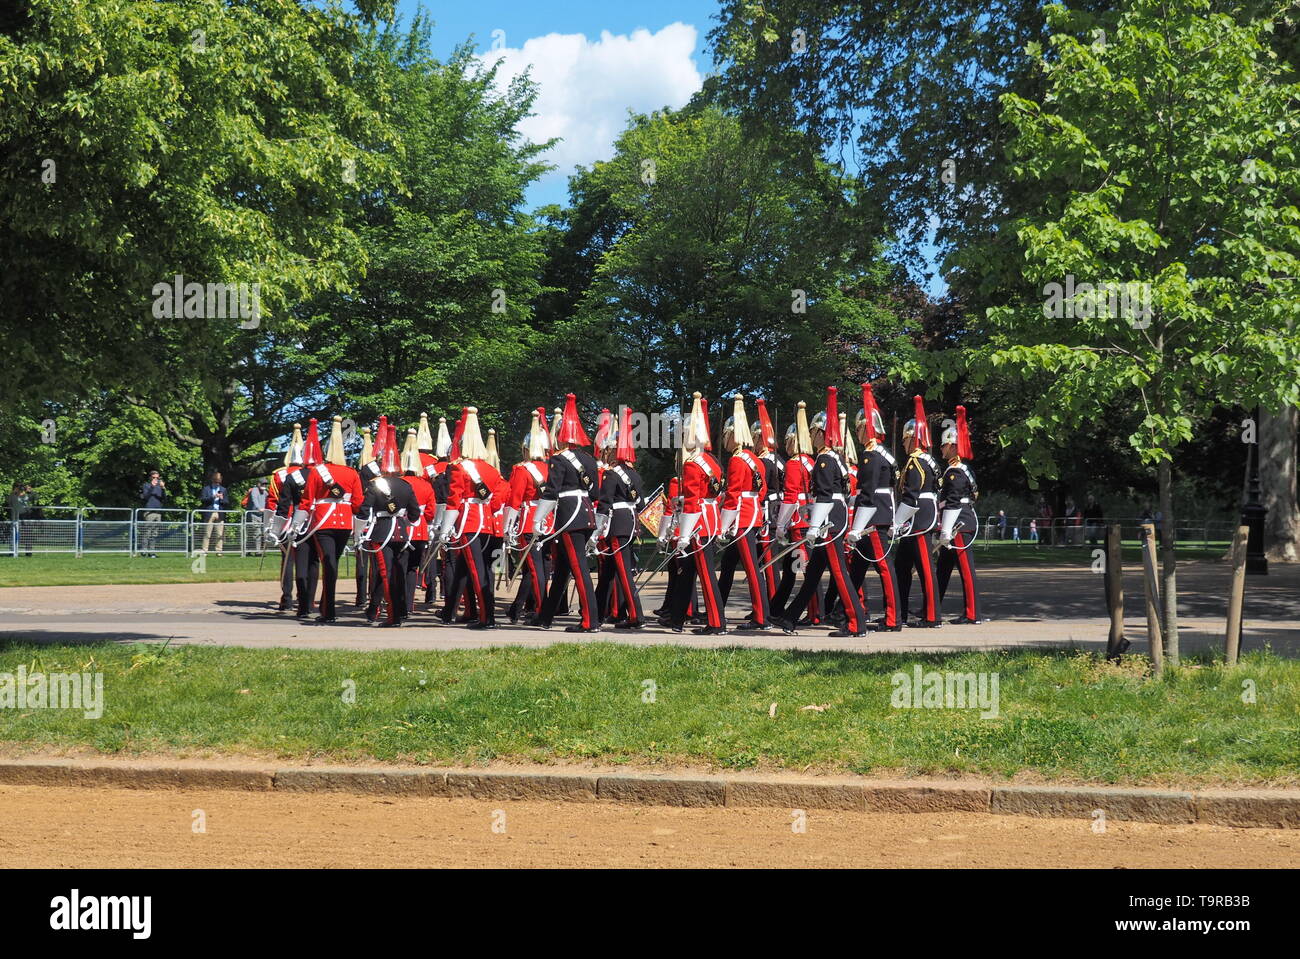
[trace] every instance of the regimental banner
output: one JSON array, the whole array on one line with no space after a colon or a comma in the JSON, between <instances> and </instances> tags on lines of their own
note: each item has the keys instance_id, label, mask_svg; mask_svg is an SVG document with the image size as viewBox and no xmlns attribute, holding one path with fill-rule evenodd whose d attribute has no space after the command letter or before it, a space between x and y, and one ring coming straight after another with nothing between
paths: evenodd
<instances>
[{"instance_id":1,"label":"regimental banner","mask_svg":"<svg viewBox=\"0 0 1300 959\"><path fill-rule=\"evenodd\" d=\"M639 514L639 519L643 526L649 531L651 535L657 538L665 511L667 500L661 488Z\"/></svg>"}]
</instances>

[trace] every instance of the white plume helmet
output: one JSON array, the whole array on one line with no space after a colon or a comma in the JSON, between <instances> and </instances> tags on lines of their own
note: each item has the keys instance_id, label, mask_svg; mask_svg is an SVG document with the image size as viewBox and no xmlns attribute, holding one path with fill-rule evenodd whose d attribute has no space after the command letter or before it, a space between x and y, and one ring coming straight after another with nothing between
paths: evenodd
<instances>
[{"instance_id":1,"label":"white plume helmet","mask_svg":"<svg viewBox=\"0 0 1300 959\"><path fill-rule=\"evenodd\" d=\"M428 413L421 412L419 419L419 424L417 434L417 449L419 452L432 453L434 449L434 445L432 436L429 425Z\"/></svg>"},{"instance_id":2,"label":"white plume helmet","mask_svg":"<svg viewBox=\"0 0 1300 959\"><path fill-rule=\"evenodd\" d=\"M702 394L696 390L693 394L691 410L683 429L683 449L689 452L703 451L709 444L708 424L704 416L702 408Z\"/></svg>"},{"instance_id":3,"label":"white plume helmet","mask_svg":"<svg viewBox=\"0 0 1300 959\"><path fill-rule=\"evenodd\" d=\"M498 449L495 429L489 429L486 446L486 453L484 457L485 461L495 469L500 470L500 459Z\"/></svg>"},{"instance_id":4,"label":"white plume helmet","mask_svg":"<svg viewBox=\"0 0 1300 959\"><path fill-rule=\"evenodd\" d=\"M417 429L412 428L408 431L401 455L401 468L404 473L420 474L421 470L421 461L419 456L418 439Z\"/></svg>"},{"instance_id":5,"label":"white plume helmet","mask_svg":"<svg viewBox=\"0 0 1300 959\"><path fill-rule=\"evenodd\" d=\"M344 445L342 422L342 417L337 415L332 418L331 434L328 453L324 461L331 465L343 466L347 464Z\"/></svg>"},{"instance_id":6,"label":"white plume helmet","mask_svg":"<svg viewBox=\"0 0 1300 959\"><path fill-rule=\"evenodd\" d=\"M848 464L852 466L857 464L858 457L856 448L851 431L847 429L847 413L842 412L839 414L840 434L843 441L843 447L841 452Z\"/></svg>"},{"instance_id":7,"label":"white plume helmet","mask_svg":"<svg viewBox=\"0 0 1300 959\"><path fill-rule=\"evenodd\" d=\"M736 394L733 398L734 404L732 416L727 419L723 429L724 435L730 433L737 446L753 448L754 443L745 412L743 394Z\"/></svg>"},{"instance_id":8,"label":"white plume helmet","mask_svg":"<svg viewBox=\"0 0 1300 959\"><path fill-rule=\"evenodd\" d=\"M787 452L791 455L812 454L812 446L805 401L799 401L795 421L787 428L786 437ZM789 448L793 445L793 449Z\"/></svg>"},{"instance_id":9,"label":"white plume helmet","mask_svg":"<svg viewBox=\"0 0 1300 959\"><path fill-rule=\"evenodd\" d=\"M554 448L557 441L557 437L562 420L563 414L563 410L558 406L554 409L550 427L549 438L551 447Z\"/></svg>"},{"instance_id":10,"label":"white plume helmet","mask_svg":"<svg viewBox=\"0 0 1300 959\"><path fill-rule=\"evenodd\" d=\"M436 443L434 449L434 454L439 458L446 458L450 456L452 441L447 425L446 417L440 417L439 420Z\"/></svg>"},{"instance_id":11,"label":"white plume helmet","mask_svg":"<svg viewBox=\"0 0 1300 959\"><path fill-rule=\"evenodd\" d=\"M284 462L284 466L301 465L303 461L304 442L301 423L295 423L290 443L286 451Z\"/></svg>"},{"instance_id":12,"label":"white plume helmet","mask_svg":"<svg viewBox=\"0 0 1300 959\"><path fill-rule=\"evenodd\" d=\"M463 433L461 438L460 451L461 458L472 459L486 460L488 451L479 427L477 407L467 407Z\"/></svg>"}]
</instances>

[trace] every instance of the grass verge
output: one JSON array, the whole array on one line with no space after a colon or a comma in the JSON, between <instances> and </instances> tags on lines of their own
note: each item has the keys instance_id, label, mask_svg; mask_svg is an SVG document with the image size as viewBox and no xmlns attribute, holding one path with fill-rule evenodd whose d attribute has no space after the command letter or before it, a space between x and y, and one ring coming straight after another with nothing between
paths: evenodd
<instances>
[{"instance_id":1,"label":"grass verge","mask_svg":"<svg viewBox=\"0 0 1300 959\"><path fill-rule=\"evenodd\" d=\"M496 760L705 765L730 769L811 769L868 774L936 775L969 774L1094 783L1295 785L1300 782L1300 663L1264 653L1250 655L1234 670L1215 663L1190 663L1156 683L1136 656L1116 666L1085 653L1016 652L915 655L566 644L540 649L366 652L108 644L56 646L12 642L0 645L0 674L102 671L106 706L100 720L72 710L0 708L0 745L9 753L85 748L116 754L243 753L292 760L370 761L460 765ZM983 719L980 709L892 707L896 673L911 676L917 664L925 670L998 675L998 715Z\"/></svg>"}]
</instances>

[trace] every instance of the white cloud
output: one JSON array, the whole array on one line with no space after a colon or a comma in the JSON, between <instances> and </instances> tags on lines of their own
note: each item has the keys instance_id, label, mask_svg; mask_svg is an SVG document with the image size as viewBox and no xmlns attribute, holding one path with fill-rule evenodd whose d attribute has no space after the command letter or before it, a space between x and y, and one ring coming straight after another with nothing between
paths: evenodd
<instances>
[{"instance_id":1,"label":"white cloud","mask_svg":"<svg viewBox=\"0 0 1300 959\"><path fill-rule=\"evenodd\" d=\"M582 34L551 34L526 40L521 49L507 47L487 51L481 58L488 63L503 61L497 79L504 85L531 65L531 77L540 86L533 116L521 123L521 133L535 144L558 136L562 140L542 157L558 168L537 185L548 193L566 180L577 164L586 165L612 157L614 140L626 124L627 111L646 112L663 107L681 108L702 85L702 77L691 58L699 39L696 27L678 22L652 33L643 28L618 36L605 30L594 43Z\"/></svg>"}]
</instances>

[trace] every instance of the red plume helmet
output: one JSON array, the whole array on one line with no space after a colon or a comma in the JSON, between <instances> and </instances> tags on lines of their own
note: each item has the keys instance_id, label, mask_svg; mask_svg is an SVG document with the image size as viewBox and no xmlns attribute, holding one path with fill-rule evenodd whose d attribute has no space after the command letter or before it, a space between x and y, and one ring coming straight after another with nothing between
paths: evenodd
<instances>
[{"instance_id":1,"label":"red plume helmet","mask_svg":"<svg viewBox=\"0 0 1300 959\"><path fill-rule=\"evenodd\" d=\"M826 420L824 428L825 442L827 447L838 450L843 447L843 440L840 434L839 418L837 396L837 389L834 385L827 388L827 397L825 414Z\"/></svg>"},{"instance_id":2,"label":"red plume helmet","mask_svg":"<svg viewBox=\"0 0 1300 959\"><path fill-rule=\"evenodd\" d=\"M628 406L622 406L617 438L616 459L627 464L635 464L635 449L632 443L632 434L631 421L632 411Z\"/></svg>"},{"instance_id":3,"label":"red plume helmet","mask_svg":"<svg viewBox=\"0 0 1300 959\"><path fill-rule=\"evenodd\" d=\"M921 395L914 395L915 440L916 448L926 452L930 451L932 447L932 440Z\"/></svg>"},{"instance_id":4,"label":"red plume helmet","mask_svg":"<svg viewBox=\"0 0 1300 959\"><path fill-rule=\"evenodd\" d=\"M760 427L760 437L763 447L772 451L776 450L776 432L767 410L765 399L759 398L757 401L758 415Z\"/></svg>"},{"instance_id":5,"label":"red plume helmet","mask_svg":"<svg viewBox=\"0 0 1300 959\"><path fill-rule=\"evenodd\" d=\"M386 416L382 415L379 417L375 442L373 450L373 460L382 462L383 454L388 444L388 424Z\"/></svg>"},{"instance_id":6,"label":"red plume helmet","mask_svg":"<svg viewBox=\"0 0 1300 959\"><path fill-rule=\"evenodd\" d=\"M864 422L867 426L866 435L869 439L873 437L880 442L887 438L884 430L883 418L879 411L878 406L874 398L873 388L869 382L864 382L862 386L863 412Z\"/></svg>"},{"instance_id":7,"label":"red plume helmet","mask_svg":"<svg viewBox=\"0 0 1300 959\"><path fill-rule=\"evenodd\" d=\"M304 443L303 464L308 469L324 462L324 457L318 434L318 419L312 418L309 423L307 435Z\"/></svg>"},{"instance_id":8,"label":"red plume helmet","mask_svg":"<svg viewBox=\"0 0 1300 959\"><path fill-rule=\"evenodd\" d=\"M973 458L973 453L970 441L966 410L965 406L959 405L956 408L956 439L957 455L964 460Z\"/></svg>"},{"instance_id":9,"label":"red plume helmet","mask_svg":"<svg viewBox=\"0 0 1300 959\"><path fill-rule=\"evenodd\" d=\"M402 472L400 461L400 451L398 443L395 424L388 424L386 434L386 439L380 463L380 469L382 474L398 474Z\"/></svg>"},{"instance_id":10,"label":"red plume helmet","mask_svg":"<svg viewBox=\"0 0 1300 959\"><path fill-rule=\"evenodd\" d=\"M557 439L558 442L578 446L584 446L591 445L591 441L583 429L576 410L576 395L568 392Z\"/></svg>"},{"instance_id":11,"label":"red plume helmet","mask_svg":"<svg viewBox=\"0 0 1300 959\"><path fill-rule=\"evenodd\" d=\"M451 451L449 458L452 462L461 458L461 444L465 428L466 419L468 412L468 407L462 407L462 411L454 430Z\"/></svg>"}]
</instances>

